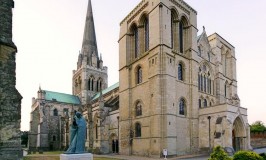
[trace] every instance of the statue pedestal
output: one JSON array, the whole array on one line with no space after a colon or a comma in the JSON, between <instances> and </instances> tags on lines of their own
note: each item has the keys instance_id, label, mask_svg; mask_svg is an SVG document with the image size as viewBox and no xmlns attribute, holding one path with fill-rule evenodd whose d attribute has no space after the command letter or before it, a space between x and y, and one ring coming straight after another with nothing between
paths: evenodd
<instances>
[{"instance_id":1,"label":"statue pedestal","mask_svg":"<svg viewBox=\"0 0 266 160\"><path fill-rule=\"evenodd\" d=\"M93 160L93 155L90 153L86 153L82 154L60 154L60 160Z\"/></svg>"}]
</instances>

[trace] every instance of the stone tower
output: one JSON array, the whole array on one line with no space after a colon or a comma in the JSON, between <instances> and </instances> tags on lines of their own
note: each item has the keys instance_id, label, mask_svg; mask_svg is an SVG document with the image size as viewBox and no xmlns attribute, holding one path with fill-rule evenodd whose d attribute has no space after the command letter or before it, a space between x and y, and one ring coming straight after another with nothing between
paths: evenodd
<instances>
[{"instance_id":1,"label":"stone tower","mask_svg":"<svg viewBox=\"0 0 266 160\"><path fill-rule=\"evenodd\" d=\"M191 99L196 93L192 91L197 89L197 81L192 81L192 77L195 73L194 69L180 77L177 73L180 64L189 69L197 64L192 59L197 55L196 50L197 45L193 37L197 37L196 18L196 11L183 1L151 0L142 0L136 8L120 23L119 56L120 98L120 119L121 123L120 128L120 150L121 154L133 154L155 156L160 156L164 148L168 150L168 155L174 155L178 152L182 154L188 153L193 146L193 138L196 139L197 135L193 135L197 130L191 124L196 123L194 119L197 109L197 101ZM179 100L185 99L188 106L186 110L179 111ZM179 147L177 144L183 144ZM139 148L136 146L143 146Z\"/></svg>"},{"instance_id":2,"label":"stone tower","mask_svg":"<svg viewBox=\"0 0 266 160\"><path fill-rule=\"evenodd\" d=\"M73 94L79 96L81 100L82 104L86 104L95 93L99 92L99 91L108 87L108 82L107 67L103 66L102 56L99 56L97 45L95 29L92 9L91 0L89 0L88 5L86 19L84 32L81 52L79 53L77 65L77 70L73 70Z\"/></svg>"},{"instance_id":3,"label":"stone tower","mask_svg":"<svg viewBox=\"0 0 266 160\"><path fill-rule=\"evenodd\" d=\"M22 158L22 149L20 143L20 133L21 111L21 101L22 97L15 87L16 83L16 64L15 57L17 51L17 47L15 45L12 40L12 8L14 8L14 0L1 0L0 3L0 159L16 160Z\"/></svg>"},{"instance_id":4,"label":"stone tower","mask_svg":"<svg viewBox=\"0 0 266 160\"><path fill-rule=\"evenodd\" d=\"M163 149L167 149L169 155L181 155L207 151L218 145L225 147L230 147L236 150L242 150L249 149L249 127L247 119L247 109L240 106L240 102L237 92L236 67L235 48L217 33L207 36L205 29L201 35L197 37L197 12L183 0L143 0L120 22L119 53L119 139L119 150L120 154L158 157L162 155Z\"/></svg>"}]
</instances>

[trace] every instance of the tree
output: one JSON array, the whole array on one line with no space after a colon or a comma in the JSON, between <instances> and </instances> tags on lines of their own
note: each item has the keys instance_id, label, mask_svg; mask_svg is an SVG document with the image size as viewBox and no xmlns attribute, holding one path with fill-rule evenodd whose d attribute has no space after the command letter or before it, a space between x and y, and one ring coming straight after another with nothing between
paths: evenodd
<instances>
[{"instance_id":1,"label":"tree","mask_svg":"<svg viewBox=\"0 0 266 160\"><path fill-rule=\"evenodd\" d=\"M221 146L217 146L217 148L216 146L211 154L211 157L207 160L231 160L233 159L228 156L228 155Z\"/></svg>"},{"instance_id":2,"label":"tree","mask_svg":"<svg viewBox=\"0 0 266 160\"><path fill-rule=\"evenodd\" d=\"M253 123L250 125L250 131L253 132L261 132L266 131L266 127L262 121L257 121Z\"/></svg>"}]
</instances>

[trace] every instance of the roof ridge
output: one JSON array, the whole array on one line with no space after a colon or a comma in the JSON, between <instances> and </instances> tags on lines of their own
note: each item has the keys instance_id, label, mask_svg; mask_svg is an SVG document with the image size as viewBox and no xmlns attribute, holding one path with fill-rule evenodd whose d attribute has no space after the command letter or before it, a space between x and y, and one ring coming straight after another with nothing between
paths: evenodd
<instances>
[{"instance_id":1,"label":"roof ridge","mask_svg":"<svg viewBox=\"0 0 266 160\"><path fill-rule=\"evenodd\" d=\"M42 90L46 92L51 92L56 93L63 94L67 95L76 96L76 95L65 93L53 91L46 90Z\"/></svg>"}]
</instances>

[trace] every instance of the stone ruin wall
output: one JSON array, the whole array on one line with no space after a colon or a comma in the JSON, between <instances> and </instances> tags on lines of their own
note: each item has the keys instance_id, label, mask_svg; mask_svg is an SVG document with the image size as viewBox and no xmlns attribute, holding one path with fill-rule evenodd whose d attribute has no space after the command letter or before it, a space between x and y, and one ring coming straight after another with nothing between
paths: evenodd
<instances>
[{"instance_id":1,"label":"stone ruin wall","mask_svg":"<svg viewBox=\"0 0 266 160\"><path fill-rule=\"evenodd\" d=\"M12 40L12 9L14 6L13 0L0 0L0 159L11 160L16 160L22 158L22 153L20 137L21 108L21 96L15 87L16 83L16 55L17 49Z\"/></svg>"}]
</instances>

